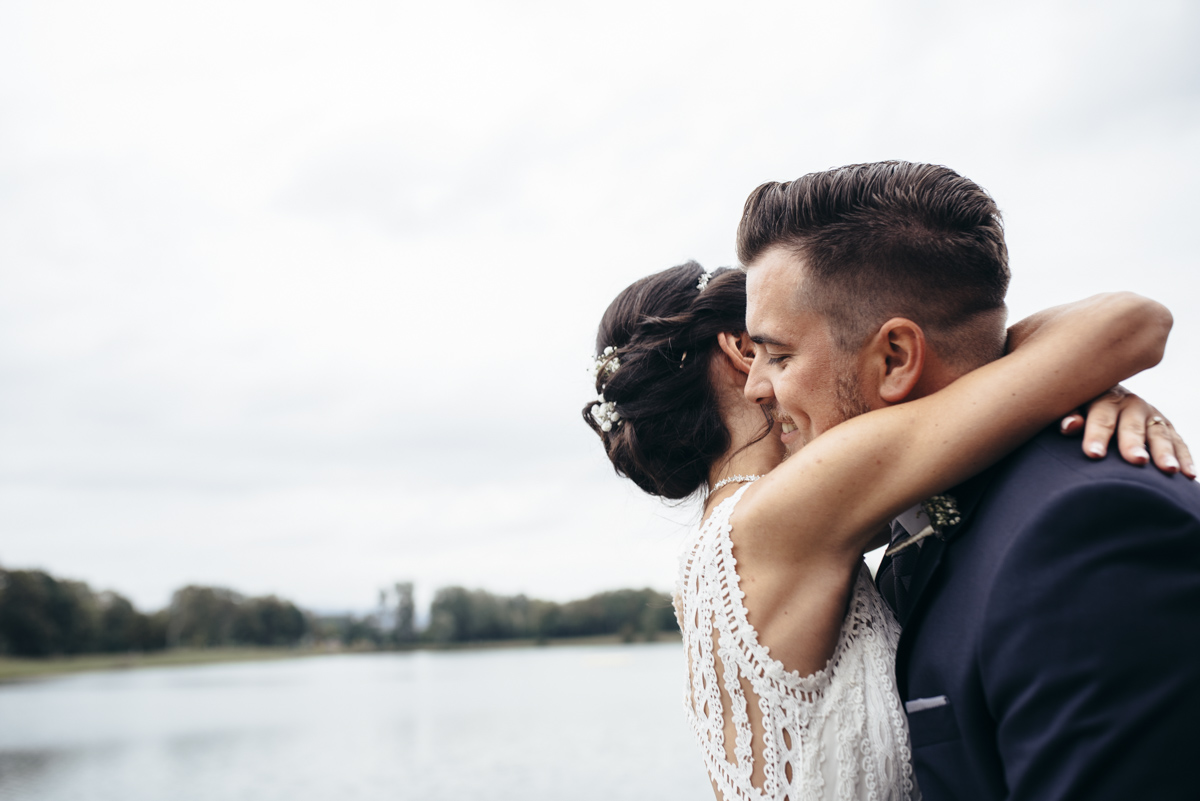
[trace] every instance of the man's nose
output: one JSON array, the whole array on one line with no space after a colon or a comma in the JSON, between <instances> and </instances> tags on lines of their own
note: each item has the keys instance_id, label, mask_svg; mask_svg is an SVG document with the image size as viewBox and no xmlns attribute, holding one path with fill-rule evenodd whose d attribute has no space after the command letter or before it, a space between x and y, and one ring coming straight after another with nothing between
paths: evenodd
<instances>
[{"instance_id":1,"label":"man's nose","mask_svg":"<svg viewBox=\"0 0 1200 801\"><path fill-rule=\"evenodd\" d=\"M774 400L773 390L770 382L759 367L761 360L756 358L751 364L744 390L746 399L757 404L771 404Z\"/></svg>"}]
</instances>

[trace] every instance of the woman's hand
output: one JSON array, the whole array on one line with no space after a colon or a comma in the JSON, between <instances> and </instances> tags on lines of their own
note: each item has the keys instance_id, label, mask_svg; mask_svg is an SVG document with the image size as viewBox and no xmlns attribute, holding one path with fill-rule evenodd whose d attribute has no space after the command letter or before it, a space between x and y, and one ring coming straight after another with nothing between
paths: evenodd
<instances>
[{"instance_id":1,"label":"woman's hand","mask_svg":"<svg viewBox=\"0 0 1200 801\"><path fill-rule=\"evenodd\" d=\"M1130 464L1143 465L1152 459L1158 469L1167 474L1181 473L1191 480L1198 476L1188 446L1166 419L1152 405L1119 385L1087 404L1082 413L1076 412L1061 420L1061 433L1070 436L1083 433L1082 446L1085 454L1094 459L1104 458L1115 430L1120 454Z\"/></svg>"}]
</instances>

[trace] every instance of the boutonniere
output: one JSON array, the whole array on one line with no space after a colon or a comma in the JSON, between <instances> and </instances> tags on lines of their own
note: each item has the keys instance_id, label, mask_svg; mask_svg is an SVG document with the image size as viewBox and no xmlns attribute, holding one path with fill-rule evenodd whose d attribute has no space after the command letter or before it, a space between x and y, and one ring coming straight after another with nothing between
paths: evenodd
<instances>
[{"instance_id":1,"label":"boutonniere","mask_svg":"<svg viewBox=\"0 0 1200 801\"><path fill-rule=\"evenodd\" d=\"M889 547L885 554L890 556L913 545L930 536L934 536L944 540L946 532L952 527L961 522L961 517L954 497L948 494L942 494L933 496L920 504L929 522L921 531L902 540Z\"/></svg>"}]
</instances>

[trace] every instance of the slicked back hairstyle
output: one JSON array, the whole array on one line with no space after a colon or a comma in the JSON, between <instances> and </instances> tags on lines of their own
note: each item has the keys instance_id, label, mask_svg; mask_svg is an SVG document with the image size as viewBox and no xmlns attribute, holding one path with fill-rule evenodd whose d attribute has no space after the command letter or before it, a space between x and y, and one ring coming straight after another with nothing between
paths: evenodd
<instances>
[{"instance_id":1,"label":"slicked back hairstyle","mask_svg":"<svg viewBox=\"0 0 1200 801\"><path fill-rule=\"evenodd\" d=\"M645 492L668 499L684 499L707 485L710 467L728 451L732 441L720 412L709 369L713 353L719 348L717 337L722 332L739 333L745 331L746 275L741 270L726 268L715 271L703 292L696 288L704 271L698 263L691 261L635 281L615 298L602 317L596 340L596 354L613 347L620 366L611 375L600 369L594 389L615 405L621 421L605 433L592 415L593 400L582 408L583 420L599 435L616 472L633 480Z\"/></svg>"},{"instance_id":2,"label":"slicked back hairstyle","mask_svg":"<svg viewBox=\"0 0 1200 801\"><path fill-rule=\"evenodd\" d=\"M886 320L899 315L919 324L941 356L968 369L1002 356L1004 341L1004 300L1010 276L1000 211L991 197L979 186L946 167L897 161L846 166L806 175L796 181L764 183L752 192L746 202L737 237L738 258L749 267L770 248L782 247L804 260L807 271L800 304L828 318L838 348L855 353Z\"/></svg>"}]
</instances>

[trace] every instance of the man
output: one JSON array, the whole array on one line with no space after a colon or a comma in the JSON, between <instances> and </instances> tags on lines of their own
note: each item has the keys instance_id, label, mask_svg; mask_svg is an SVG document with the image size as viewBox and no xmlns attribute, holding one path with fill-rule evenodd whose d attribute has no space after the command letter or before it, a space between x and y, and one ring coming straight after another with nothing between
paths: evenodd
<instances>
[{"instance_id":1,"label":"man","mask_svg":"<svg viewBox=\"0 0 1200 801\"><path fill-rule=\"evenodd\" d=\"M1196 798L1200 790L1191 761L1194 732L1200 724L1200 490L1185 477L1132 466L1116 458L1088 460L1075 443L1049 431L950 493L936 534L884 561L877 580L904 627L897 657L897 681L908 715L917 779L926 800ZM983 189L942 166L890 162L851 166L759 187L748 199L738 233L739 257L748 270L748 330L757 345L746 396L772 407L789 448L799 447L831 426L867 410L922 397L1003 354L1006 342L1004 297L1009 275L999 211ZM928 522L919 506L893 523L893 542L916 535ZM1160 452L1173 438L1168 424L1155 416L1147 423L1150 446Z\"/></svg>"}]
</instances>

